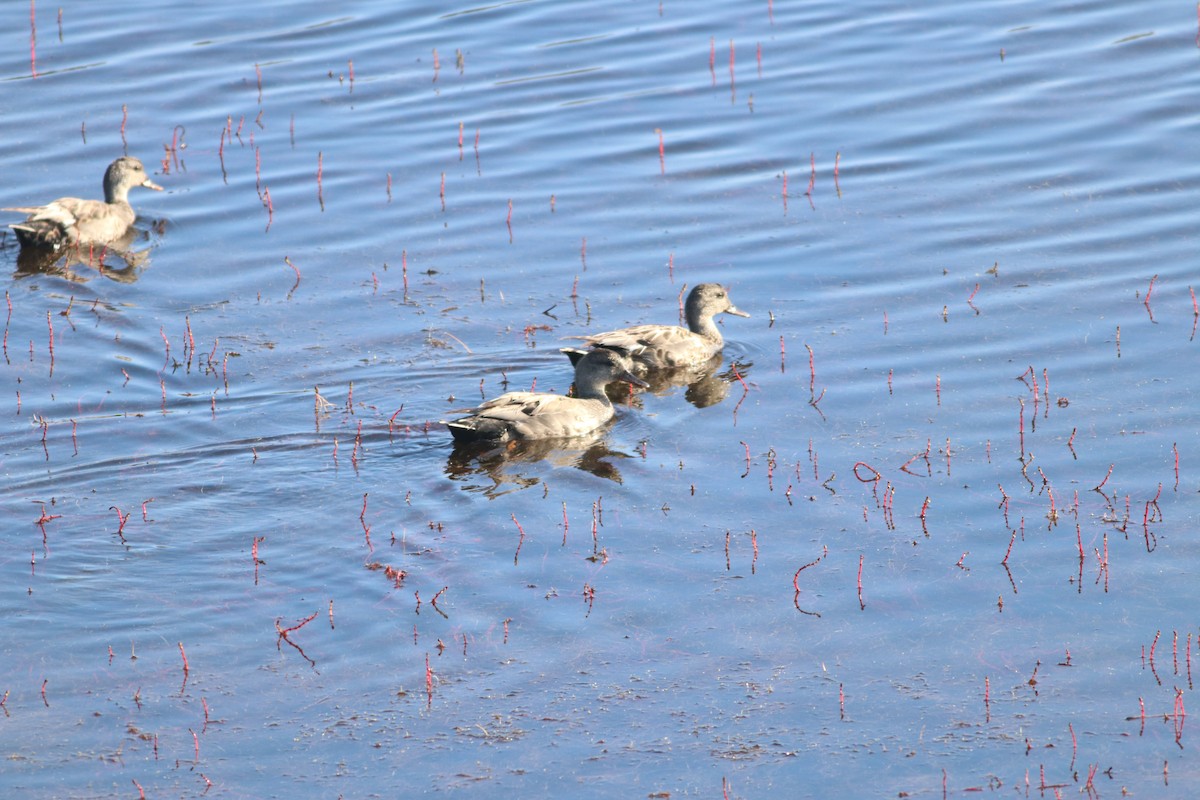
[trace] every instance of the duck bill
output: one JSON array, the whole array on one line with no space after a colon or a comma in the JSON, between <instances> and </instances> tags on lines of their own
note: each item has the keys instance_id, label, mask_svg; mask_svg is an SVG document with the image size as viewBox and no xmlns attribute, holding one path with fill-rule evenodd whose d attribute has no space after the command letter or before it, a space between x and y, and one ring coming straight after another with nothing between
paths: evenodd
<instances>
[{"instance_id":1,"label":"duck bill","mask_svg":"<svg viewBox=\"0 0 1200 800\"><path fill-rule=\"evenodd\" d=\"M641 388L648 388L649 384L644 380L633 374L630 372L626 371L617 376L617 380L625 382Z\"/></svg>"},{"instance_id":2,"label":"duck bill","mask_svg":"<svg viewBox=\"0 0 1200 800\"><path fill-rule=\"evenodd\" d=\"M163 187L155 183L149 179L147 179L139 186L157 191L164 191Z\"/></svg>"},{"instance_id":3,"label":"duck bill","mask_svg":"<svg viewBox=\"0 0 1200 800\"><path fill-rule=\"evenodd\" d=\"M730 307L725 310L725 313L741 317L747 318L751 316L750 314L739 309L731 305Z\"/></svg>"}]
</instances>

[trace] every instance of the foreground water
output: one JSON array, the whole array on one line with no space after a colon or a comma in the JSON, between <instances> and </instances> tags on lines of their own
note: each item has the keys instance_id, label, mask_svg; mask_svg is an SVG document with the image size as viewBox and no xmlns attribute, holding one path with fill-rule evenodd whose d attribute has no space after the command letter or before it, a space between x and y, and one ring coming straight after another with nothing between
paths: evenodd
<instances>
[{"instance_id":1,"label":"foreground water","mask_svg":"<svg viewBox=\"0 0 1200 800\"><path fill-rule=\"evenodd\" d=\"M1193 795L1199 783L1186 710L1193 696L1198 504L1195 344L1197 19L1188 4L931 4L915 9L823 3L411 6L378 2L184 6L162 0L130 14L106 3L15 7L5 13L0 120L8 207L97 191L104 166L123 151L143 158L166 193L133 195L145 236L133 261L32 267L8 244L0 457L3 477L0 787L31 797L290 797L449 792L491 795L811 797L990 792ZM674 322L685 286L722 280L751 319L724 318L725 362L704 382L635 395L595 440L481 455L456 451L438 420L509 388L568 389L564 337L642 322Z\"/></svg>"}]
</instances>

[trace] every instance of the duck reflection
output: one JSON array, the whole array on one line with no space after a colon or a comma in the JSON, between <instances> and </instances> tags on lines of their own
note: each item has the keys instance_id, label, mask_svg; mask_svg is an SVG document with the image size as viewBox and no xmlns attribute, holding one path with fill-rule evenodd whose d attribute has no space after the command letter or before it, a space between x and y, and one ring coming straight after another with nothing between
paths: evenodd
<instances>
[{"instance_id":1,"label":"duck reflection","mask_svg":"<svg viewBox=\"0 0 1200 800\"><path fill-rule=\"evenodd\" d=\"M122 235L106 246L73 246L56 250L35 245L22 245L17 255L14 279L42 275L52 275L69 281L81 283L89 281L93 273L120 283L133 283L149 263L153 244L148 244L150 237L147 232L131 227ZM162 223L155 223L156 229Z\"/></svg>"},{"instance_id":2,"label":"duck reflection","mask_svg":"<svg viewBox=\"0 0 1200 800\"><path fill-rule=\"evenodd\" d=\"M639 369L635 363L635 373L647 382L648 387L644 390L658 396L666 395L680 388L684 388L684 398L696 408L705 408L719 404L727 398L731 384L738 381L738 376L745 378L753 364L749 362L732 362L728 370L720 371L724 358L718 353L702 363L674 368ZM632 392L632 387L622 384L613 384L608 387L607 394L614 403L632 402L635 407L642 407L637 392ZM575 364L588 351L562 347L562 352Z\"/></svg>"},{"instance_id":3,"label":"duck reflection","mask_svg":"<svg viewBox=\"0 0 1200 800\"><path fill-rule=\"evenodd\" d=\"M574 468L617 483L622 483L622 476L613 461L634 456L609 448L604 435L606 426L586 435L567 438L512 440L505 442L456 442L447 462L445 473L450 478L464 483L463 490L479 492L490 498L538 485L543 479L536 467L541 461L555 468Z\"/></svg>"}]
</instances>

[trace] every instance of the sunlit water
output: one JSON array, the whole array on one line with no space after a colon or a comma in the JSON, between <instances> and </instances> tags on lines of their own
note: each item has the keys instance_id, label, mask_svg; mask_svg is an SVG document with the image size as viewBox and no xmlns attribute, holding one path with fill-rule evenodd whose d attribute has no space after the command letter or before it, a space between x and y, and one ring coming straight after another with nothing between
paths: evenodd
<instances>
[{"instance_id":1,"label":"sunlit water","mask_svg":"<svg viewBox=\"0 0 1200 800\"><path fill-rule=\"evenodd\" d=\"M38 4L32 61L29 6L4 11L0 104L6 207L98 192L104 165L125 151L143 158L166 193L137 192L142 258L29 273L9 243L0 454L4 474L0 670L0 788L32 797L352 797L441 792L491 796L934 796L971 790L1193 796L1196 735L1178 712L1193 704L1198 504L1196 378L1197 18L1189 3L1111 4L505 3L490 6L162 3L129 9L108 3L62 4ZM640 322L675 322L684 286L722 280L752 319L724 318L725 363L701 386L626 397L615 422L590 441L485 454L456 452L439 420L509 388L568 389L564 338Z\"/></svg>"}]
</instances>

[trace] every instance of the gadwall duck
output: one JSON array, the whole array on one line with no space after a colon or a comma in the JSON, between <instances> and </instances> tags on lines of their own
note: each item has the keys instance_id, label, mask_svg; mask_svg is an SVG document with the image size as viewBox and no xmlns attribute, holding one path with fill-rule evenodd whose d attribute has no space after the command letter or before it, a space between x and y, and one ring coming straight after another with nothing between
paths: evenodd
<instances>
[{"instance_id":1,"label":"gadwall duck","mask_svg":"<svg viewBox=\"0 0 1200 800\"><path fill-rule=\"evenodd\" d=\"M614 381L623 381L645 387L645 382L631 373L632 363L627 356L612 350L598 349L586 352L575 365L575 396L535 392L511 392L486 402L474 409L470 415L446 423L456 441L532 439L581 436L595 429L613 417L614 410L604 388Z\"/></svg>"},{"instance_id":2,"label":"gadwall duck","mask_svg":"<svg viewBox=\"0 0 1200 800\"><path fill-rule=\"evenodd\" d=\"M732 305L726 287L714 283L704 283L693 287L684 305L688 329L677 326L648 324L580 337L593 347L614 350L628 354L635 362L654 369L689 367L706 363L722 349L724 342L720 331L713 321L715 314L726 313L742 317L751 316Z\"/></svg>"},{"instance_id":3,"label":"gadwall duck","mask_svg":"<svg viewBox=\"0 0 1200 800\"><path fill-rule=\"evenodd\" d=\"M64 245L107 245L121 238L133 224L136 215L128 200L129 189L140 186L160 192L163 188L150 180L141 161L132 157L122 157L112 162L106 170L104 178L104 201L64 197L42 206L7 208L2 210L22 212L29 215L25 221L9 225L22 245L58 250Z\"/></svg>"}]
</instances>

